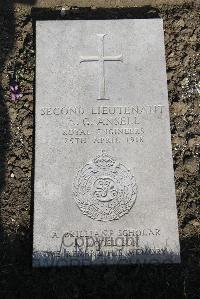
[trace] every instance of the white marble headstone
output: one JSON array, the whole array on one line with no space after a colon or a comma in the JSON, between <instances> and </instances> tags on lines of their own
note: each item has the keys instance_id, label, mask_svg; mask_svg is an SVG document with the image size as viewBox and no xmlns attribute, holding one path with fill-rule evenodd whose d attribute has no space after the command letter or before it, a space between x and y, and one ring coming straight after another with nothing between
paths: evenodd
<instances>
[{"instance_id":1,"label":"white marble headstone","mask_svg":"<svg viewBox=\"0 0 200 299\"><path fill-rule=\"evenodd\" d=\"M34 239L33 266L56 266L112 263L172 263L180 262L176 204L171 146L163 30L162 19L130 19L128 20L77 20L55 21L38 21L36 25L36 71L35 166L34 205Z\"/></svg>"}]
</instances>

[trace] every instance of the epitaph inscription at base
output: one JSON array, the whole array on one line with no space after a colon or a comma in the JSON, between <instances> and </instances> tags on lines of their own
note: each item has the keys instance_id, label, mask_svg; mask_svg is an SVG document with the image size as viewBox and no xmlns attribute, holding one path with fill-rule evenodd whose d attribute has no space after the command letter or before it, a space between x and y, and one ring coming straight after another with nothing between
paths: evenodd
<instances>
[{"instance_id":1,"label":"epitaph inscription at base","mask_svg":"<svg viewBox=\"0 0 200 299\"><path fill-rule=\"evenodd\" d=\"M175 263L180 262L176 204L171 145L163 30L162 19L144 19L130 20L77 20L55 21L38 21L36 25L36 105L34 214L33 267L102 264L161 263Z\"/></svg>"}]
</instances>

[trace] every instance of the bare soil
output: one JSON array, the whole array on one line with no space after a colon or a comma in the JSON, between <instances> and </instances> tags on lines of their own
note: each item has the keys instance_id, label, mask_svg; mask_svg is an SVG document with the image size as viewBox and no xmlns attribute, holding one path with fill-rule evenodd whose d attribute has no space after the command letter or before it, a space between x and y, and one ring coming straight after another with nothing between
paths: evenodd
<instances>
[{"instance_id":1,"label":"bare soil","mask_svg":"<svg viewBox=\"0 0 200 299\"><path fill-rule=\"evenodd\" d=\"M187 4L194 2L193 0L57 0L55 3L55 0L29 0L28 3L38 7L53 7L57 6L78 7L106 7L108 8L125 7L141 6L146 5L152 5L152 6L164 4L170 5L174 5ZM16 6L27 6L28 9L27 3L27 0L16 0ZM197 4L200 0L195 0Z\"/></svg>"},{"instance_id":2,"label":"bare soil","mask_svg":"<svg viewBox=\"0 0 200 299\"><path fill-rule=\"evenodd\" d=\"M0 95L0 193L0 298L10 299L15 298L31 299L60 298L125 298L129 299L136 298L170 298L200 298L199 240L200 224L199 218L200 182L199 168L200 122L200 88L199 39L200 35L199 18L200 5L199 1L178 6L170 5L151 7L145 7L141 9L128 8L94 9L88 9L68 8L65 18L95 17L99 18L106 17L113 18L152 17L159 16L164 19L166 54L173 154L181 251L182 265L160 265L108 266L62 269L32 269L31 264L32 242L33 191L34 113L34 92L35 56L34 33L34 20L38 18L43 19L60 18L59 12L53 9L39 10L28 10L22 6L14 7L12 1L4 1L0 14L0 74L1 78ZM14 73L17 77L23 96L15 102L10 100L9 85Z\"/></svg>"}]
</instances>

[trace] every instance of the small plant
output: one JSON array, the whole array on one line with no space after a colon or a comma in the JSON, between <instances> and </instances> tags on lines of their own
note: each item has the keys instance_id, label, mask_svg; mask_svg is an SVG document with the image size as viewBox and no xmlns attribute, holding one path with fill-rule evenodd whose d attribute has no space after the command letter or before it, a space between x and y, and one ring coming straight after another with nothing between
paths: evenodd
<instances>
[{"instance_id":1,"label":"small plant","mask_svg":"<svg viewBox=\"0 0 200 299\"><path fill-rule=\"evenodd\" d=\"M19 84L17 80L12 80L10 83L10 87L9 87L11 99L12 101L16 101L23 96L22 95L20 92Z\"/></svg>"}]
</instances>

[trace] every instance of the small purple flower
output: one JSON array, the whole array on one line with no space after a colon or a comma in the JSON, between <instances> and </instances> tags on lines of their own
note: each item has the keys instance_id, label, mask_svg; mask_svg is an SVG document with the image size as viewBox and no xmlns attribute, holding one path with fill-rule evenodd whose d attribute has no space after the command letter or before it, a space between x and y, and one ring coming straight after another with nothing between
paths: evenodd
<instances>
[{"instance_id":1,"label":"small purple flower","mask_svg":"<svg viewBox=\"0 0 200 299\"><path fill-rule=\"evenodd\" d=\"M19 85L17 81L14 81L10 83L10 90L11 100L14 101L15 101L22 97L22 94L20 92Z\"/></svg>"}]
</instances>

